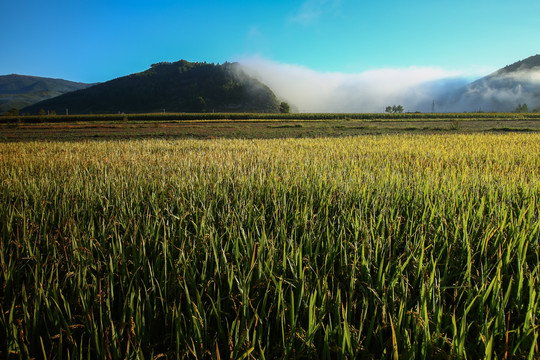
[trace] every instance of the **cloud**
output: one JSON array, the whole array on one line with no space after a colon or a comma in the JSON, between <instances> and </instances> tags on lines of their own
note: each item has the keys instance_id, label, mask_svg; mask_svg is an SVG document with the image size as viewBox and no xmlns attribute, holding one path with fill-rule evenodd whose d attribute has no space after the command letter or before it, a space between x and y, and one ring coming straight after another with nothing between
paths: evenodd
<instances>
[{"instance_id":1,"label":"cloud","mask_svg":"<svg viewBox=\"0 0 540 360\"><path fill-rule=\"evenodd\" d=\"M540 83L540 66L535 67L519 69L515 71L508 73L501 73L497 72L495 76L498 79L504 79L508 80L524 82L533 83Z\"/></svg>"},{"instance_id":2,"label":"cloud","mask_svg":"<svg viewBox=\"0 0 540 360\"><path fill-rule=\"evenodd\" d=\"M484 111L488 112L495 111L501 112L514 110L518 104L526 103L532 109L540 106L540 65L539 67L525 68L508 71L504 69L475 81L452 93L447 93L444 97L440 97L439 106L441 111L451 111L455 112L470 111Z\"/></svg>"},{"instance_id":3,"label":"cloud","mask_svg":"<svg viewBox=\"0 0 540 360\"><path fill-rule=\"evenodd\" d=\"M431 111L432 101L443 92L454 90L466 83L460 72L446 70L434 67L416 67L376 69L353 74L337 72L319 72L303 66L279 63L259 57L253 57L239 61L244 71L268 85L278 97L288 102L300 112L383 112L387 105L402 104L406 111Z\"/></svg>"},{"instance_id":4,"label":"cloud","mask_svg":"<svg viewBox=\"0 0 540 360\"><path fill-rule=\"evenodd\" d=\"M307 0L302 3L296 15L290 18L290 22L304 24L302 25L307 25L312 23L319 19L322 15L330 12L334 12L338 9L341 2L340 0Z\"/></svg>"}]
</instances>

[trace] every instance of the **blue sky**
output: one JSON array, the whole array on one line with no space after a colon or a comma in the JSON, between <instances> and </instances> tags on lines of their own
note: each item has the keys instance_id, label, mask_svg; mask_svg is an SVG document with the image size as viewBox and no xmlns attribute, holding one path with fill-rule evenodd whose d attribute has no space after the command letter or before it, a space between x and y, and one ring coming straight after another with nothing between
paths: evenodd
<instances>
[{"instance_id":1,"label":"blue sky","mask_svg":"<svg viewBox=\"0 0 540 360\"><path fill-rule=\"evenodd\" d=\"M355 74L382 69L434 68L470 76L481 75L540 52L540 0L456 0L450 1L346 0L200 1L155 0L151 1L77 0L24 0L0 2L2 44L0 52L0 75L13 73L61 78L84 82L99 82L147 69L154 62L181 60L215 62L261 59L283 65L288 64L323 73Z\"/></svg>"}]
</instances>

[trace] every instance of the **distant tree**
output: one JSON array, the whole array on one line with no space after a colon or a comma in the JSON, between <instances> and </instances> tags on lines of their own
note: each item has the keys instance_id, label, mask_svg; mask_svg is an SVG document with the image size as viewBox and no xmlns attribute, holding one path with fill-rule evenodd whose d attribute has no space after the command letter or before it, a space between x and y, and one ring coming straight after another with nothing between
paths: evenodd
<instances>
[{"instance_id":1,"label":"distant tree","mask_svg":"<svg viewBox=\"0 0 540 360\"><path fill-rule=\"evenodd\" d=\"M402 105L394 105L392 106L388 106L385 108L385 112L390 113L401 113L405 110L404 109Z\"/></svg>"},{"instance_id":2,"label":"distant tree","mask_svg":"<svg viewBox=\"0 0 540 360\"><path fill-rule=\"evenodd\" d=\"M44 117L46 114L46 113L44 109L40 109L39 111L40 121L44 121Z\"/></svg>"},{"instance_id":3,"label":"distant tree","mask_svg":"<svg viewBox=\"0 0 540 360\"><path fill-rule=\"evenodd\" d=\"M11 109L5 113L5 115L10 116L18 116L19 114L19 110L17 108L13 108Z\"/></svg>"},{"instance_id":4,"label":"distant tree","mask_svg":"<svg viewBox=\"0 0 540 360\"><path fill-rule=\"evenodd\" d=\"M518 104L518 105L515 110L516 113L524 113L529 112L528 106L525 102L524 104Z\"/></svg>"},{"instance_id":5,"label":"distant tree","mask_svg":"<svg viewBox=\"0 0 540 360\"><path fill-rule=\"evenodd\" d=\"M279 107L280 113L290 113L290 105L286 102L281 102Z\"/></svg>"}]
</instances>

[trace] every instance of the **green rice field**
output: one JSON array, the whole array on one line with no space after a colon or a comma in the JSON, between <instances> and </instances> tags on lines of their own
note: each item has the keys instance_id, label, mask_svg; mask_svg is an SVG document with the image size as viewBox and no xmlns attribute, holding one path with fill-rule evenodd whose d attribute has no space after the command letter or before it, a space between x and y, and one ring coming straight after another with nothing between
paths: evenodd
<instances>
[{"instance_id":1,"label":"green rice field","mask_svg":"<svg viewBox=\"0 0 540 360\"><path fill-rule=\"evenodd\" d=\"M13 141L0 142L0 358L11 359L535 359L540 358L540 132L454 133L450 131L440 134L404 133L334 137L258 139L210 139L168 138Z\"/></svg>"}]
</instances>

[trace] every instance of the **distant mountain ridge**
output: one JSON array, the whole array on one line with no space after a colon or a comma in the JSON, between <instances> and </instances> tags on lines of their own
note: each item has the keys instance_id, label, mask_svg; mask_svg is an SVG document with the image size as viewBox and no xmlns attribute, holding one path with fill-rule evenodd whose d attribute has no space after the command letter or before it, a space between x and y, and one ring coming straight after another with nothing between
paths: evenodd
<instances>
[{"instance_id":1,"label":"distant mountain ridge","mask_svg":"<svg viewBox=\"0 0 540 360\"><path fill-rule=\"evenodd\" d=\"M38 102L64 94L73 91L86 88L92 85L83 83L68 81L67 80L25 75L12 74L0 76L0 114L13 108L20 109Z\"/></svg>"},{"instance_id":2,"label":"distant mountain ridge","mask_svg":"<svg viewBox=\"0 0 540 360\"><path fill-rule=\"evenodd\" d=\"M535 55L502 68L480 79L475 81L456 91L446 94L437 101L442 111L469 112L473 111L500 112L509 112L514 111L519 104L527 103L530 109L536 108L540 106L540 55Z\"/></svg>"},{"instance_id":3,"label":"distant mountain ridge","mask_svg":"<svg viewBox=\"0 0 540 360\"><path fill-rule=\"evenodd\" d=\"M63 113L69 108L69 113L116 113L120 112L131 113L158 112L166 111L171 112L279 112L279 104L275 95L267 86L243 73L238 64L232 63L217 64L195 63L182 60L176 62L166 62L154 64L148 70L111 80L85 89L79 90L46 100L22 109L26 113L36 113L41 109Z\"/></svg>"},{"instance_id":4,"label":"distant mountain ridge","mask_svg":"<svg viewBox=\"0 0 540 360\"><path fill-rule=\"evenodd\" d=\"M540 54L535 55L520 61L518 61L510 65L508 65L501 69L495 72L494 74L499 74L510 73L522 70L528 70L540 67Z\"/></svg>"},{"instance_id":5,"label":"distant mountain ridge","mask_svg":"<svg viewBox=\"0 0 540 360\"><path fill-rule=\"evenodd\" d=\"M53 111L62 115L68 109L70 114L107 113L183 112L279 112L279 104L276 96L268 86L247 74L238 63L211 64L182 60L152 64L148 70L97 84L85 84L64 80L12 74L0 77L0 114L13 108L22 109L21 113L36 114L42 110L46 112ZM535 55L506 66L478 80L468 83L463 79L444 79L430 83L422 84L419 88L423 97L429 99L429 105L426 101L408 106L422 111L451 112L512 112L521 104L527 104L530 111L540 108L540 55Z\"/></svg>"}]
</instances>

